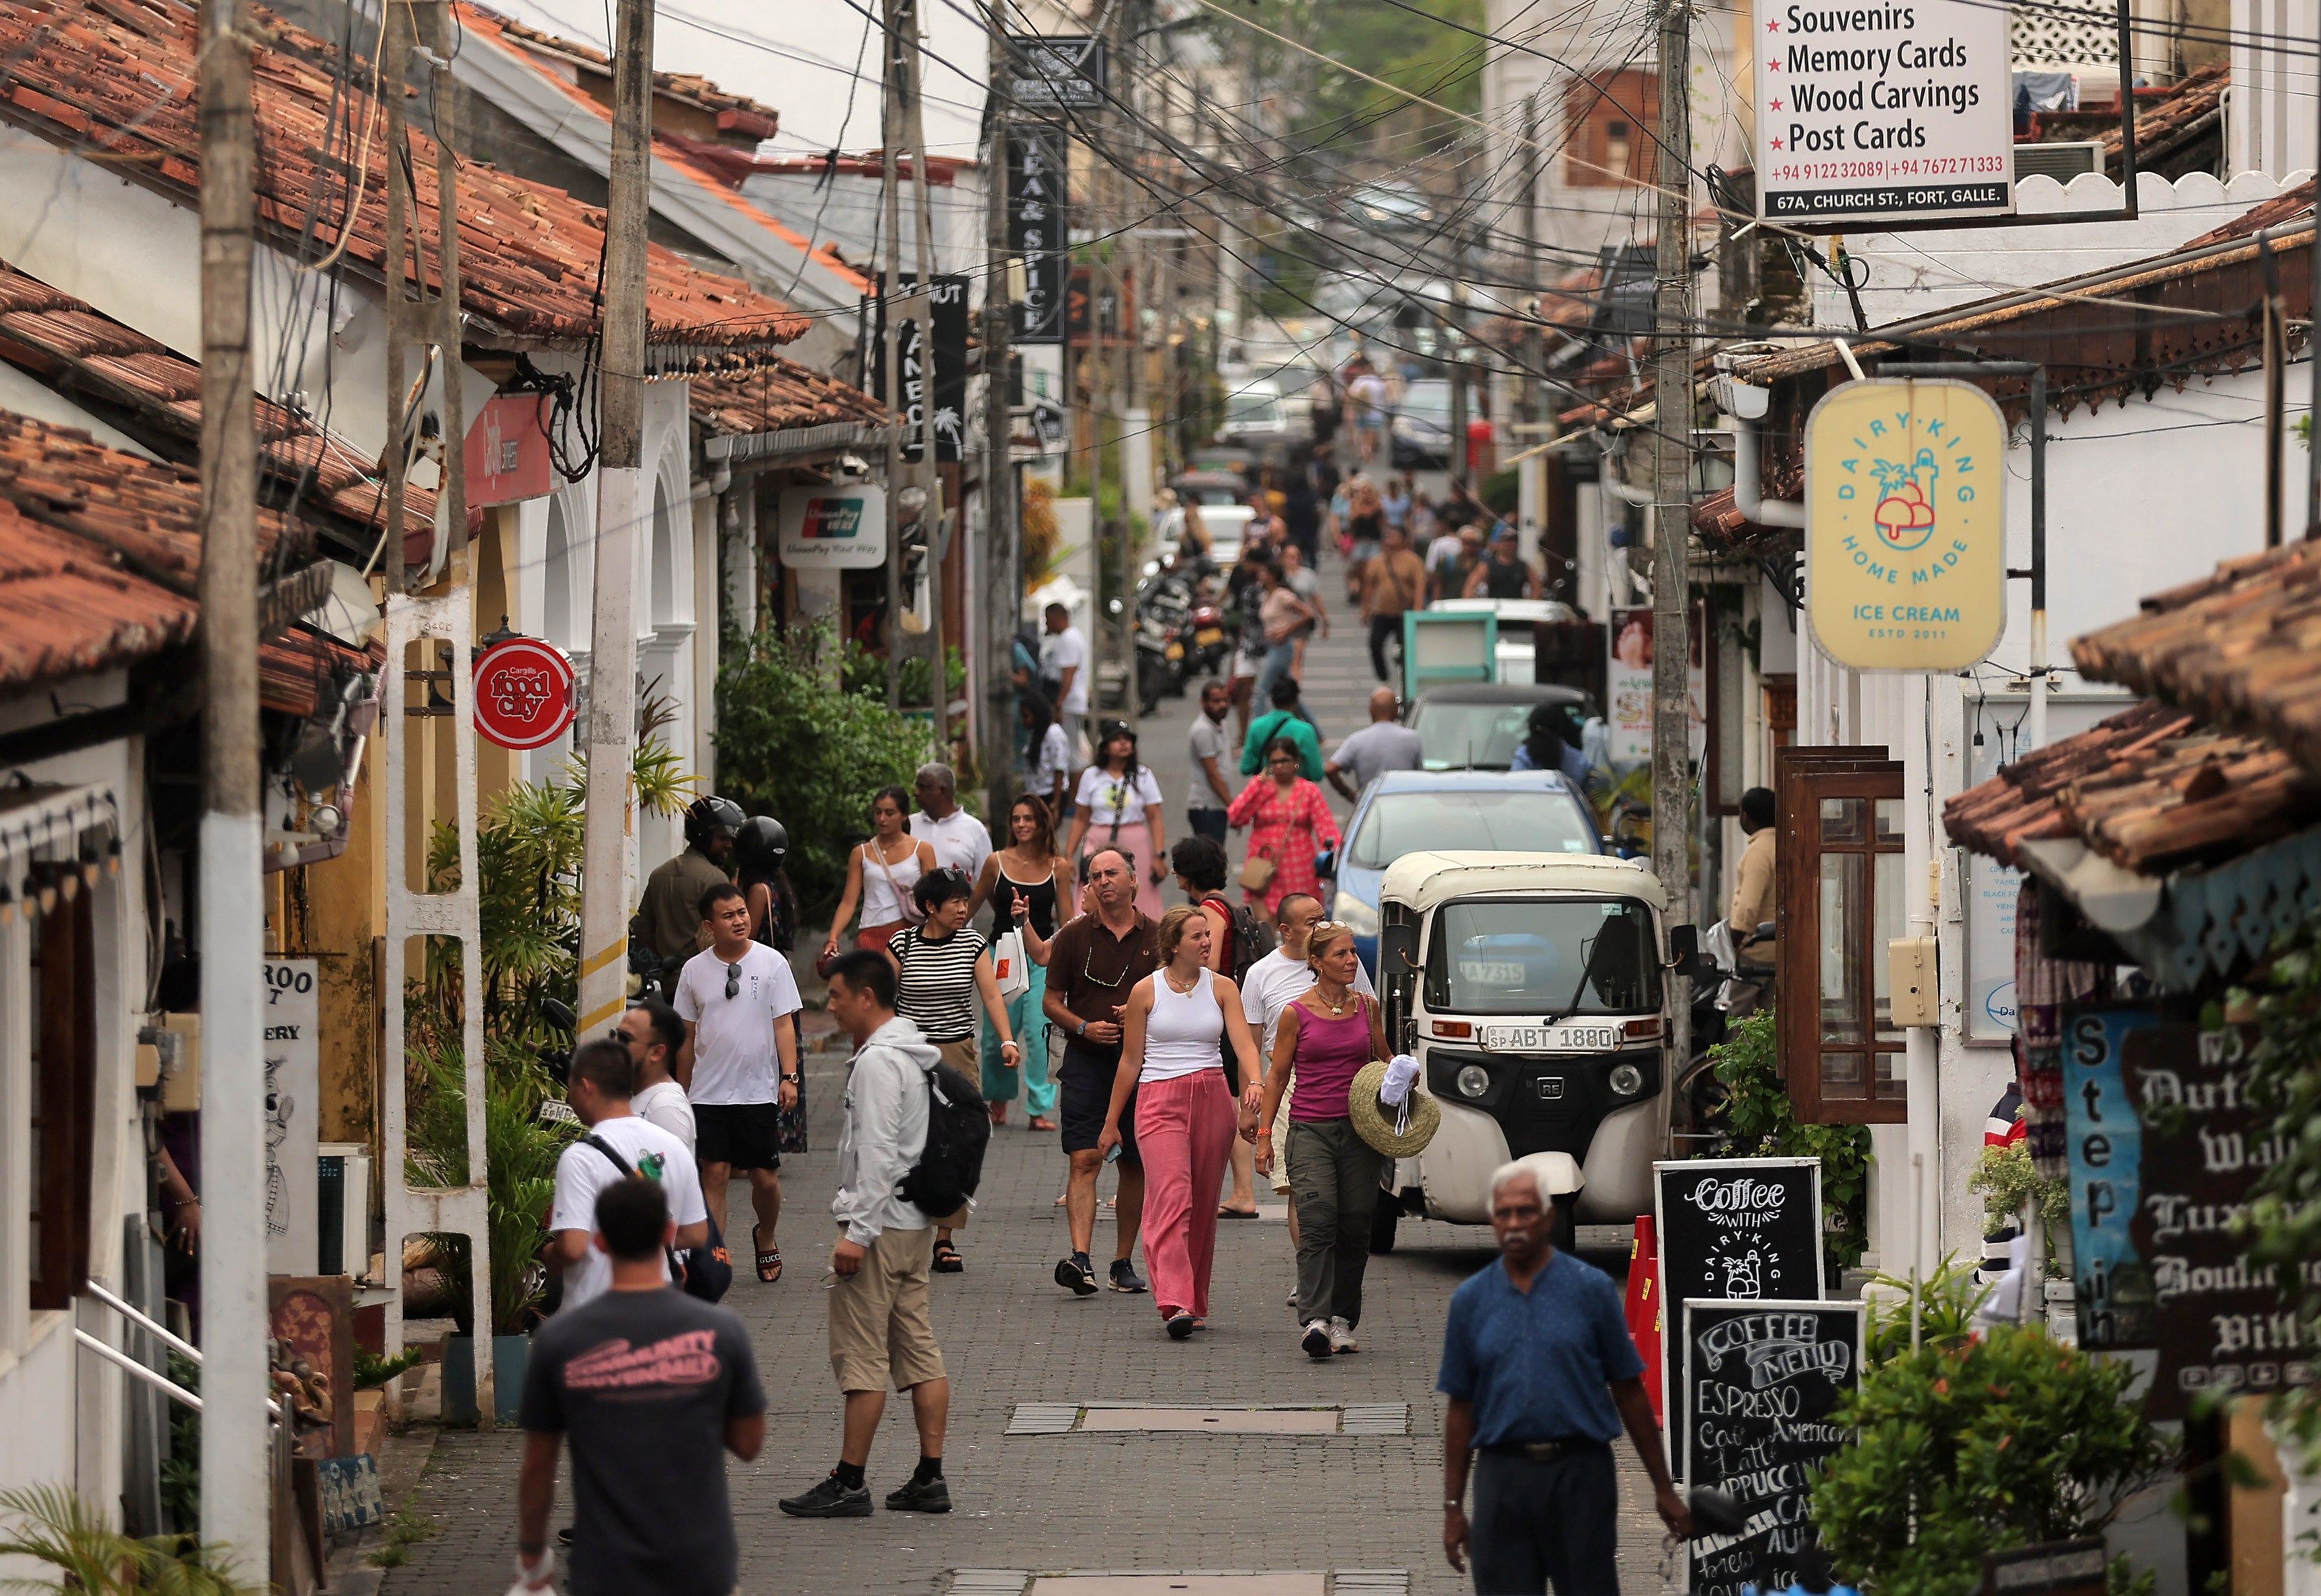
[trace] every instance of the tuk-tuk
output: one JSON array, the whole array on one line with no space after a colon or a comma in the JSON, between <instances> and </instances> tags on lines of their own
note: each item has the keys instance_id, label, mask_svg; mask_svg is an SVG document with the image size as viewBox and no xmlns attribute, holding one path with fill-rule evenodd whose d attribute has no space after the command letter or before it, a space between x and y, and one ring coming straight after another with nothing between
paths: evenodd
<instances>
[{"instance_id":1,"label":"tuk-tuk","mask_svg":"<svg viewBox=\"0 0 2321 1596\"><path fill-rule=\"evenodd\" d=\"M1535 1164L1558 1207L1557 1246L1571 1246L1578 1223L1627 1225L1652 1207L1652 1161L1668 1156L1672 1070L1666 1057L1665 971L1673 967L1662 884L1643 864L1607 856L1505 852L1424 852L1406 855L1387 870L1381 884L1378 978L1389 1043L1420 1060L1420 1087L1439 1102L1442 1125L1423 1153L1397 1162L1377 1224L1373 1247L1390 1248L1396 1218L1406 1212L1460 1223L1488 1222L1490 1174L1511 1158Z\"/></svg>"}]
</instances>

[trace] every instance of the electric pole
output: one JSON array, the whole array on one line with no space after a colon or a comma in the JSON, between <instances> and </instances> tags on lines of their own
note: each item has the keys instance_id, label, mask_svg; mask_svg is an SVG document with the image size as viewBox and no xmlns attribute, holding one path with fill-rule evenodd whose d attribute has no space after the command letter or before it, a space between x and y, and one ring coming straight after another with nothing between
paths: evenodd
<instances>
[{"instance_id":1,"label":"electric pole","mask_svg":"<svg viewBox=\"0 0 2321 1596\"><path fill-rule=\"evenodd\" d=\"M461 376L462 328L456 130L456 89L450 62L456 49L451 0L440 0L429 8L433 57L430 127L436 147L436 189L439 219L438 285L432 340L438 350L441 464L438 488L454 581L464 584L473 577L464 567L468 541L464 472L465 413Z\"/></svg>"},{"instance_id":2,"label":"electric pole","mask_svg":"<svg viewBox=\"0 0 2321 1596\"><path fill-rule=\"evenodd\" d=\"M648 325L646 295L652 32L651 0L618 0L614 59L614 97L602 289L602 386L596 530L587 739L587 785L584 842L580 1035L591 1035L616 1016L626 1001L626 939L630 907L625 872L633 800L636 552L651 511L650 488L642 463L642 413Z\"/></svg>"},{"instance_id":3,"label":"electric pole","mask_svg":"<svg viewBox=\"0 0 2321 1596\"><path fill-rule=\"evenodd\" d=\"M987 450L983 476L986 521L982 541L969 546L970 567L981 572L975 587L985 605L984 707L978 754L987 788L987 816L998 824L1014 803L1016 721L1013 685L1013 643L1021 606L1015 480L1013 461L1009 351L1013 311L1009 297L1009 206L1011 199L1010 122L995 92L1006 72L1006 26L996 5L989 9L991 107L987 159L987 266L982 339Z\"/></svg>"},{"instance_id":4,"label":"electric pole","mask_svg":"<svg viewBox=\"0 0 2321 1596\"><path fill-rule=\"evenodd\" d=\"M933 331L935 260L933 243L932 179L928 168L923 114L924 62L917 0L901 0L909 77L906 114L912 163L917 287L913 298L921 415L921 458L916 476L924 494L921 521L929 603L930 696L937 757L950 764L947 674L943 633L942 493L937 446L938 380L939 366Z\"/></svg>"},{"instance_id":5,"label":"electric pole","mask_svg":"<svg viewBox=\"0 0 2321 1596\"><path fill-rule=\"evenodd\" d=\"M884 249L881 257L877 322L884 399L899 422L908 413L900 395L897 328L892 325L900 243L897 145L902 135L901 83L902 63L897 0L881 0L882 68L881 150ZM890 712L900 709L902 568L900 494L903 481L904 449L898 428L890 428L885 463L887 516L887 699Z\"/></svg>"},{"instance_id":6,"label":"electric pole","mask_svg":"<svg viewBox=\"0 0 2321 1596\"><path fill-rule=\"evenodd\" d=\"M1692 365L1689 327L1689 263L1688 12L1687 0L1663 0L1659 39L1660 147L1654 164L1658 191L1653 347L1656 404L1654 428L1653 664L1652 769L1652 865L1666 892L1672 923L1692 922L1689 848L1688 712L1688 549L1692 467ZM1672 1000L1674 1057L1685 1057L1688 1040L1687 983L1679 977Z\"/></svg>"},{"instance_id":7,"label":"electric pole","mask_svg":"<svg viewBox=\"0 0 2321 1596\"><path fill-rule=\"evenodd\" d=\"M250 342L254 158L249 8L243 0L205 0L199 20L201 294L201 559L198 576L203 673L199 924L205 1064L200 1134L206 1233L200 1260L205 1335L202 1441L203 1538L224 1544L244 1579L263 1581L271 1554L264 1131L263 957L254 394Z\"/></svg>"}]
</instances>

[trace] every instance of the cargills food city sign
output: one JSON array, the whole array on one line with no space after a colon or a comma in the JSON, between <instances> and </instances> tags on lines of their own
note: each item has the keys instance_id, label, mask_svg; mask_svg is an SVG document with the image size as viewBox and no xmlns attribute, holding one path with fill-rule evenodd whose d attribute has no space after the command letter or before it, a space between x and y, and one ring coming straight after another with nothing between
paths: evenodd
<instances>
[{"instance_id":1,"label":"cargills food city sign","mask_svg":"<svg viewBox=\"0 0 2321 1596\"><path fill-rule=\"evenodd\" d=\"M1760 217L1780 222L1826 224L2004 213L2012 210L2012 124L2007 8L1973 0L1910 0L1906 4L1842 6L1801 0L1779 0L1755 13L1756 153Z\"/></svg>"},{"instance_id":2,"label":"cargills food city sign","mask_svg":"<svg viewBox=\"0 0 2321 1596\"><path fill-rule=\"evenodd\" d=\"M1998 642L2004 626L2004 420L1993 399L1971 384L1939 379L1877 379L1843 384L1825 395L1808 417L1806 435L1807 605L1814 638L1831 658L1855 669L1904 671L1962 669L1980 662Z\"/></svg>"}]
</instances>

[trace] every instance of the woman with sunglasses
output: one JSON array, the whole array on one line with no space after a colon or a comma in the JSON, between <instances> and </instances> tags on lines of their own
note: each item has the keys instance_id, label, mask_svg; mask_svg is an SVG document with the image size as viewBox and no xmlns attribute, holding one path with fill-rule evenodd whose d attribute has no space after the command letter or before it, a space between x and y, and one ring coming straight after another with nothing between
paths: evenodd
<instances>
[{"instance_id":1,"label":"woman with sunglasses","mask_svg":"<svg viewBox=\"0 0 2321 1596\"><path fill-rule=\"evenodd\" d=\"M1104 848L1117 849L1136 863L1136 910L1157 921L1164 912L1158 890L1168 875L1160 787L1151 771L1137 761L1137 734L1124 721L1107 721L1100 727L1097 762L1083 772L1074 799L1076 810L1066 853L1079 861ZM1138 847L1149 839L1149 851Z\"/></svg>"},{"instance_id":2,"label":"woman with sunglasses","mask_svg":"<svg viewBox=\"0 0 2321 1596\"><path fill-rule=\"evenodd\" d=\"M838 956L842 934L860 903L863 920L855 941L856 948L884 949L896 933L924 918L911 896L923 875L935 869L937 861L931 845L912 836L907 829L912 796L897 784L879 788L870 803L874 836L850 853L845 887L821 957L825 964Z\"/></svg>"},{"instance_id":3,"label":"woman with sunglasses","mask_svg":"<svg viewBox=\"0 0 2321 1596\"><path fill-rule=\"evenodd\" d=\"M1280 902L1292 893L1320 894L1314 857L1324 846L1336 847L1342 839L1338 825L1320 788L1299 775L1299 745L1283 737L1268 746L1264 769L1247 784L1227 811L1228 823L1233 828L1252 827L1245 859L1270 863L1261 884L1254 884L1248 862L1243 868L1244 896L1253 908L1261 908L1268 920L1277 919Z\"/></svg>"},{"instance_id":4,"label":"woman with sunglasses","mask_svg":"<svg viewBox=\"0 0 2321 1596\"><path fill-rule=\"evenodd\" d=\"M1044 799L1026 793L1010 807L1010 844L985 861L978 892L992 903L996 926L1012 927L1022 934L1031 985L1006 1001L1010 1030L1020 1039L1021 1070L1001 1061L997 1028L987 1028L982 1034L980 1084L995 1125L1005 1125L1007 1106L1016 1095L1019 1074L1033 1130L1054 1131L1057 1086L1049 1077L1042 1011L1051 941L1066 918L1073 886L1069 864L1054 848L1051 812Z\"/></svg>"},{"instance_id":5,"label":"woman with sunglasses","mask_svg":"<svg viewBox=\"0 0 2321 1596\"><path fill-rule=\"evenodd\" d=\"M976 1013L978 1001L997 1037L1003 1064L1013 1068L1020 1057L985 938L966 927L974 900L974 882L956 866L930 869L916 884L913 894L924 923L899 929L883 947L897 973L896 1011L913 1020L947 1065L971 1077L978 1072ZM964 1265L948 1228L938 1228L932 1266L936 1273L960 1273Z\"/></svg>"},{"instance_id":6,"label":"woman with sunglasses","mask_svg":"<svg viewBox=\"0 0 2321 1596\"><path fill-rule=\"evenodd\" d=\"M1218 1220L1215 1200L1237 1125L1253 1129L1258 1100L1258 1054L1234 982L1208 966L1214 932L1208 919L1196 905L1179 905L1162 918L1156 942L1161 967L1135 984L1123 1011L1124 1048L1098 1147L1100 1156L1122 1141L1121 1120L1133 1093L1133 1135L1145 1167L1143 1231L1152 1292L1169 1338L1180 1341L1206 1327ZM1221 1044L1232 1047L1249 1088L1238 1106L1222 1066Z\"/></svg>"}]
</instances>

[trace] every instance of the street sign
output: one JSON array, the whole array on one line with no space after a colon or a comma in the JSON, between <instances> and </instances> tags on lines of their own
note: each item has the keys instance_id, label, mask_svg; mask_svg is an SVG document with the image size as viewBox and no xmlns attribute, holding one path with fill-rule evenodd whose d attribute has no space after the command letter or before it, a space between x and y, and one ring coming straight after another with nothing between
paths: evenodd
<instances>
[{"instance_id":1,"label":"street sign","mask_svg":"<svg viewBox=\"0 0 2321 1596\"><path fill-rule=\"evenodd\" d=\"M1760 10L1764 25L1754 32L1757 125L1755 158L1760 218L1779 222L1851 225L2006 213L2013 210L2013 122L2007 10L1972 0L1920 0L1823 7L1807 0Z\"/></svg>"},{"instance_id":2,"label":"street sign","mask_svg":"<svg viewBox=\"0 0 2321 1596\"><path fill-rule=\"evenodd\" d=\"M938 276L930 280L931 327L934 347L932 375L919 346L918 322L910 312L909 292L918 281L915 274L898 274L895 308L898 339L897 363L906 433L903 454L907 460L919 461L924 452L924 414L931 397L934 406L937 460L951 463L962 458L968 337L968 278L962 275ZM886 402L884 346L887 307L874 296L869 364L874 395Z\"/></svg>"},{"instance_id":3,"label":"street sign","mask_svg":"<svg viewBox=\"0 0 2321 1596\"><path fill-rule=\"evenodd\" d=\"M544 497L551 491L553 481L547 429L552 398L545 394L518 393L497 395L487 402L469 426L463 455L467 489L466 501L469 509Z\"/></svg>"},{"instance_id":4,"label":"street sign","mask_svg":"<svg viewBox=\"0 0 2321 1596\"><path fill-rule=\"evenodd\" d=\"M475 720L478 731L498 746L515 750L537 748L557 739L571 726L577 709L574 670L568 657L557 648L539 639L517 636L492 645L482 652L475 664Z\"/></svg>"},{"instance_id":5,"label":"street sign","mask_svg":"<svg viewBox=\"0 0 2321 1596\"><path fill-rule=\"evenodd\" d=\"M778 551L782 564L793 569L824 570L877 568L886 562L887 519L884 488L873 484L791 487L781 493L778 513Z\"/></svg>"},{"instance_id":6,"label":"street sign","mask_svg":"<svg viewBox=\"0 0 2321 1596\"><path fill-rule=\"evenodd\" d=\"M1006 92L1015 109L1031 113L1050 110L1097 108L1105 104L1106 59L1104 40L1095 36L1010 34Z\"/></svg>"},{"instance_id":7,"label":"street sign","mask_svg":"<svg viewBox=\"0 0 2321 1596\"><path fill-rule=\"evenodd\" d=\"M1953 671L1979 664L1998 642L2004 630L2006 422L1990 395L1971 384L1945 379L1899 378L1843 383L1817 403L1808 419L1806 434L1807 607L1815 638L1824 651L1843 666L1872 671Z\"/></svg>"},{"instance_id":8,"label":"street sign","mask_svg":"<svg viewBox=\"0 0 2321 1596\"><path fill-rule=\"evenodd\" d=\"M1007 213L1008 249L1024 261L1024 287L1015 310L1014 341L1020 345L1053 345L1064 342L1067 284L1069 268L1067 143L1060 130L1043 126L1017 128L1009 132Z\"/></svg>"}]
</instances>

